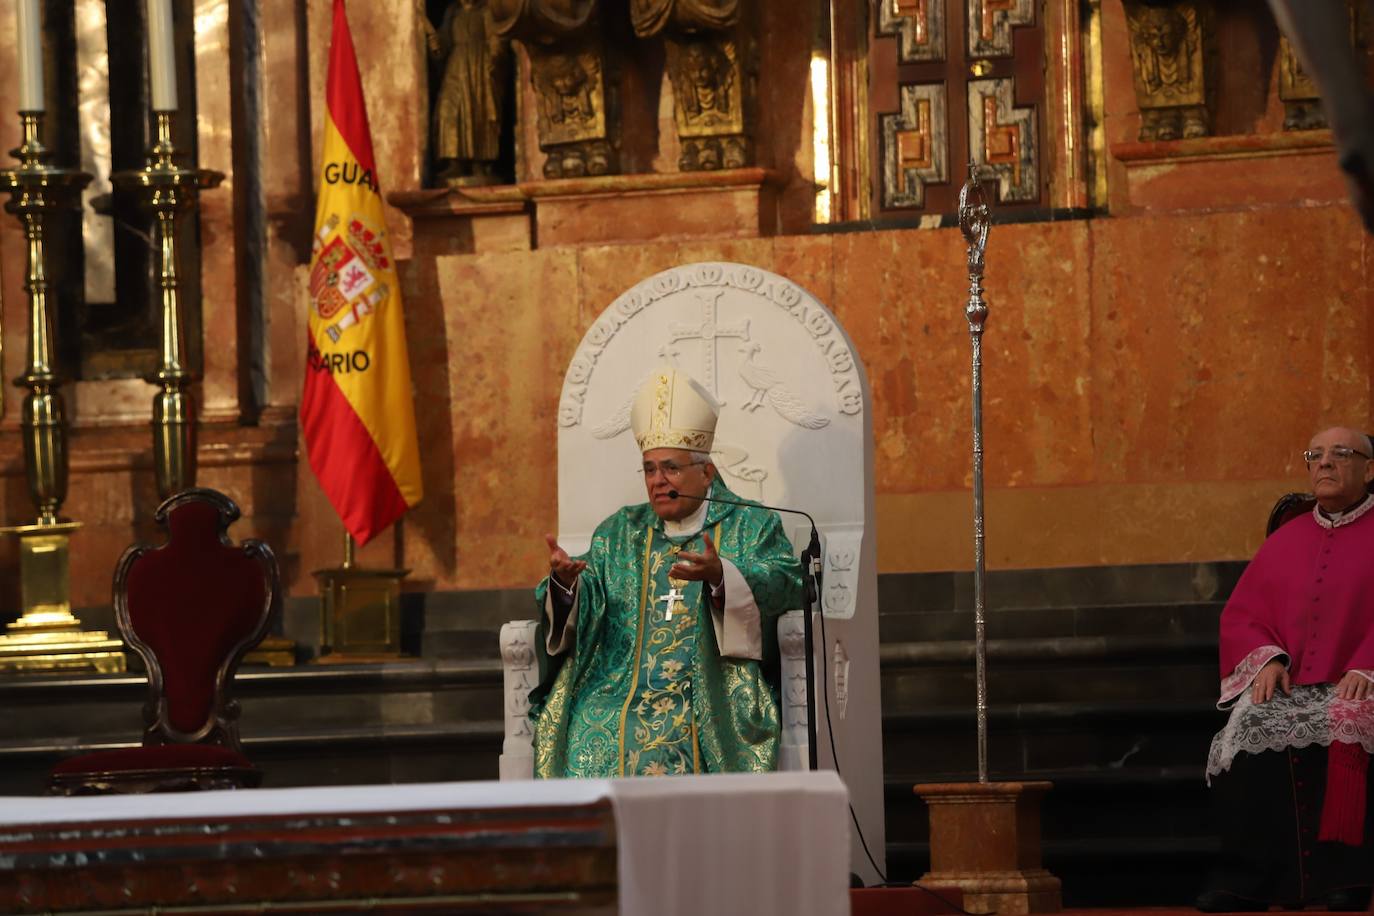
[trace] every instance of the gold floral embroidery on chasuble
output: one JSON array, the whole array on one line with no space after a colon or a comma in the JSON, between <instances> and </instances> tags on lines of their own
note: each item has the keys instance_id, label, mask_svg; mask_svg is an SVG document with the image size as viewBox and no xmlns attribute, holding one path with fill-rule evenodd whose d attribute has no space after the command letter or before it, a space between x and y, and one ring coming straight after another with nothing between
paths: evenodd
<instances>
[{"instance_id":1,"label":"gold floral embroidery on chasuble","mask_svg":"<svg viewBox=\"0 0 1374 916\"><path fill-rule=\"evenodd\" d=\"M675 545L661 532L651 529L648 534L650 546L644 580L652 585L640 618L640 645L635 680L622 714L621 740L623 744L621 775L679 775L702 771L692 714L691 661L695 654L697 622L687 603L689 593L694 603L700 599L701 584L668 576L677 554L685 548L696 552L703 549L699 537Z\"/></svg>"}]
</instances>

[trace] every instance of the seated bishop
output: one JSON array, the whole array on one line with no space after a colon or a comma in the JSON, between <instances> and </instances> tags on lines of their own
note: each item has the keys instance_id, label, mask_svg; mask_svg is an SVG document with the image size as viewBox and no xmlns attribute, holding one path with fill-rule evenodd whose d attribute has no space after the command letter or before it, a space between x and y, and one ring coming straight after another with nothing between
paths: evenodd
<instances>
[{"instance_id":1,"label":"seated bishop","mask_svg":"<svg viewBox=\"0 0 1374 916\"><path fill-rule=\"evenodd\" d=\"M1374 470L1369 437L1352 429L1334 428L1317 434L1303 453L1317 504L1310 513L1289 521L1268 537L1239 580L1221 616L1221 708L1232 708L1228 723L1213 741L1207 769L1223 842L1222 857L1197 905L1215 912L1268 909L1271 902L1294 908L1316 903L1334 910L1365 910L1374 876L1374 801L1370 794L1369 752L1374 749L1374 497L1367 492Z\"/></svg>"},{"instance_id":2,"label":"seated bishop","mask_svg":"<svg viewBox=\"0 0 1374 916\"><path fill-rule=\"evenodd\" d=\"M777 688L777 617L801 606L801 568L776 513L738 498L726 487L710 456L719 408L707 390L679 371L664 368L652 374L633 402L631 424L642 459L647 502L620 508L597 526L586 554L573 559L549 535L550 573L535 591L542 615L539 627L540 685L530 694L537 778L774 771L781 729ZM586 485L595 485L597 468L586 468Z\"/></svg>"}]
</instances>

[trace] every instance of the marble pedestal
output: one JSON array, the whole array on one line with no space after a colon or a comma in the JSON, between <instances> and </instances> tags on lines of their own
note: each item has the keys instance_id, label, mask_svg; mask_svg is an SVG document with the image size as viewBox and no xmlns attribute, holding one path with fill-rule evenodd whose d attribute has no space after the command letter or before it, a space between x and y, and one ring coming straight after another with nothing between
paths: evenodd
<instances>
[{"instance_id":1,"label":"marble pedestal","mask_svg":"<svg viewBox=\"0 0 1374 916\"><path fill-rule=\"evenodd\" d=\"M1041 866L1040 808L1042 796L1053 787L1048 781L1023 782L918 784L914 791L928 803L930 822L931 868L916 884L934 889L956 887L964 892L964 907L971 913L1021 914L1058 912L1061 908L1061 882Z\"/></svg>"},{"instance_id":2,"label":"marble pedestal","mask_svg":"<svg viewBox=\"0 0 1374 916\"><path fill-rule=\"evenodd\" d=\"M623 243L649 239L748 238L777 235L777 193L783 180L778 173L761 167L719 171L607 176L521 183L520 190L534 201L538 246Z\"/></svg>"},{"instance_id":3,"label":"marble pedestal","mask_svg":"<svg viewBox=\"0 0 1374 916\"><path fill-rule=\"evenodd\" d=\"M389 203L406 213L414 222L415 254L421 257L513 251L527 251L533 247L533 229L529 203L517 187L510 186L478 187L453 190L447 188L392 192L386 197Z\"/></svg>"}]
</instances>

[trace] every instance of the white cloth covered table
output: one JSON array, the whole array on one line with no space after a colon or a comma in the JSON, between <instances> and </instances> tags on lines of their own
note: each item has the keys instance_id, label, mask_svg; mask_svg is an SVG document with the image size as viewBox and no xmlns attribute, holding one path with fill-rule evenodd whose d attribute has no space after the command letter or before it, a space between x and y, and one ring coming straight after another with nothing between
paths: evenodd
<instances>
[{"instance_id":1,"label":"white cloth covered table","mask_svg":"<svg viewBox=\"0 0 1374 916\"><path fill-rule=\"evenodd\" d=\"M588 804L609 799L616 821L620 913L625 914L792 914L830 916L848 913L849 833L848 792L834 771L714 775L645 779L480 782L249 790L126 796L55 797L0 797L0 826L260 815L399 812L449 808L495 808Z\"/></svg>"}]
</instances>

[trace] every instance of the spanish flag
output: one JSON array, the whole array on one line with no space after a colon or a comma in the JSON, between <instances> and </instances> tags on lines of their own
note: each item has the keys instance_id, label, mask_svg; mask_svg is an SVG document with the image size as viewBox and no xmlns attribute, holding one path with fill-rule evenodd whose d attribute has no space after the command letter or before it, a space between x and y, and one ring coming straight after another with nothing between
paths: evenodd
<instances>
[{"instance_id":1,"label":"spanish flag","mask_svg":"<svg viewBox=\"0 0 1374 916\"><path fill-rule=\"evenodd\" d=\"M410 373L399 284L389 246L361 83L343 0L334 0L332 40L327 81L327 115L311 267L307 370L300 412L309 464L348 532L363 545L422 499L422 489Z\"/></svg>"}]
</instances>

